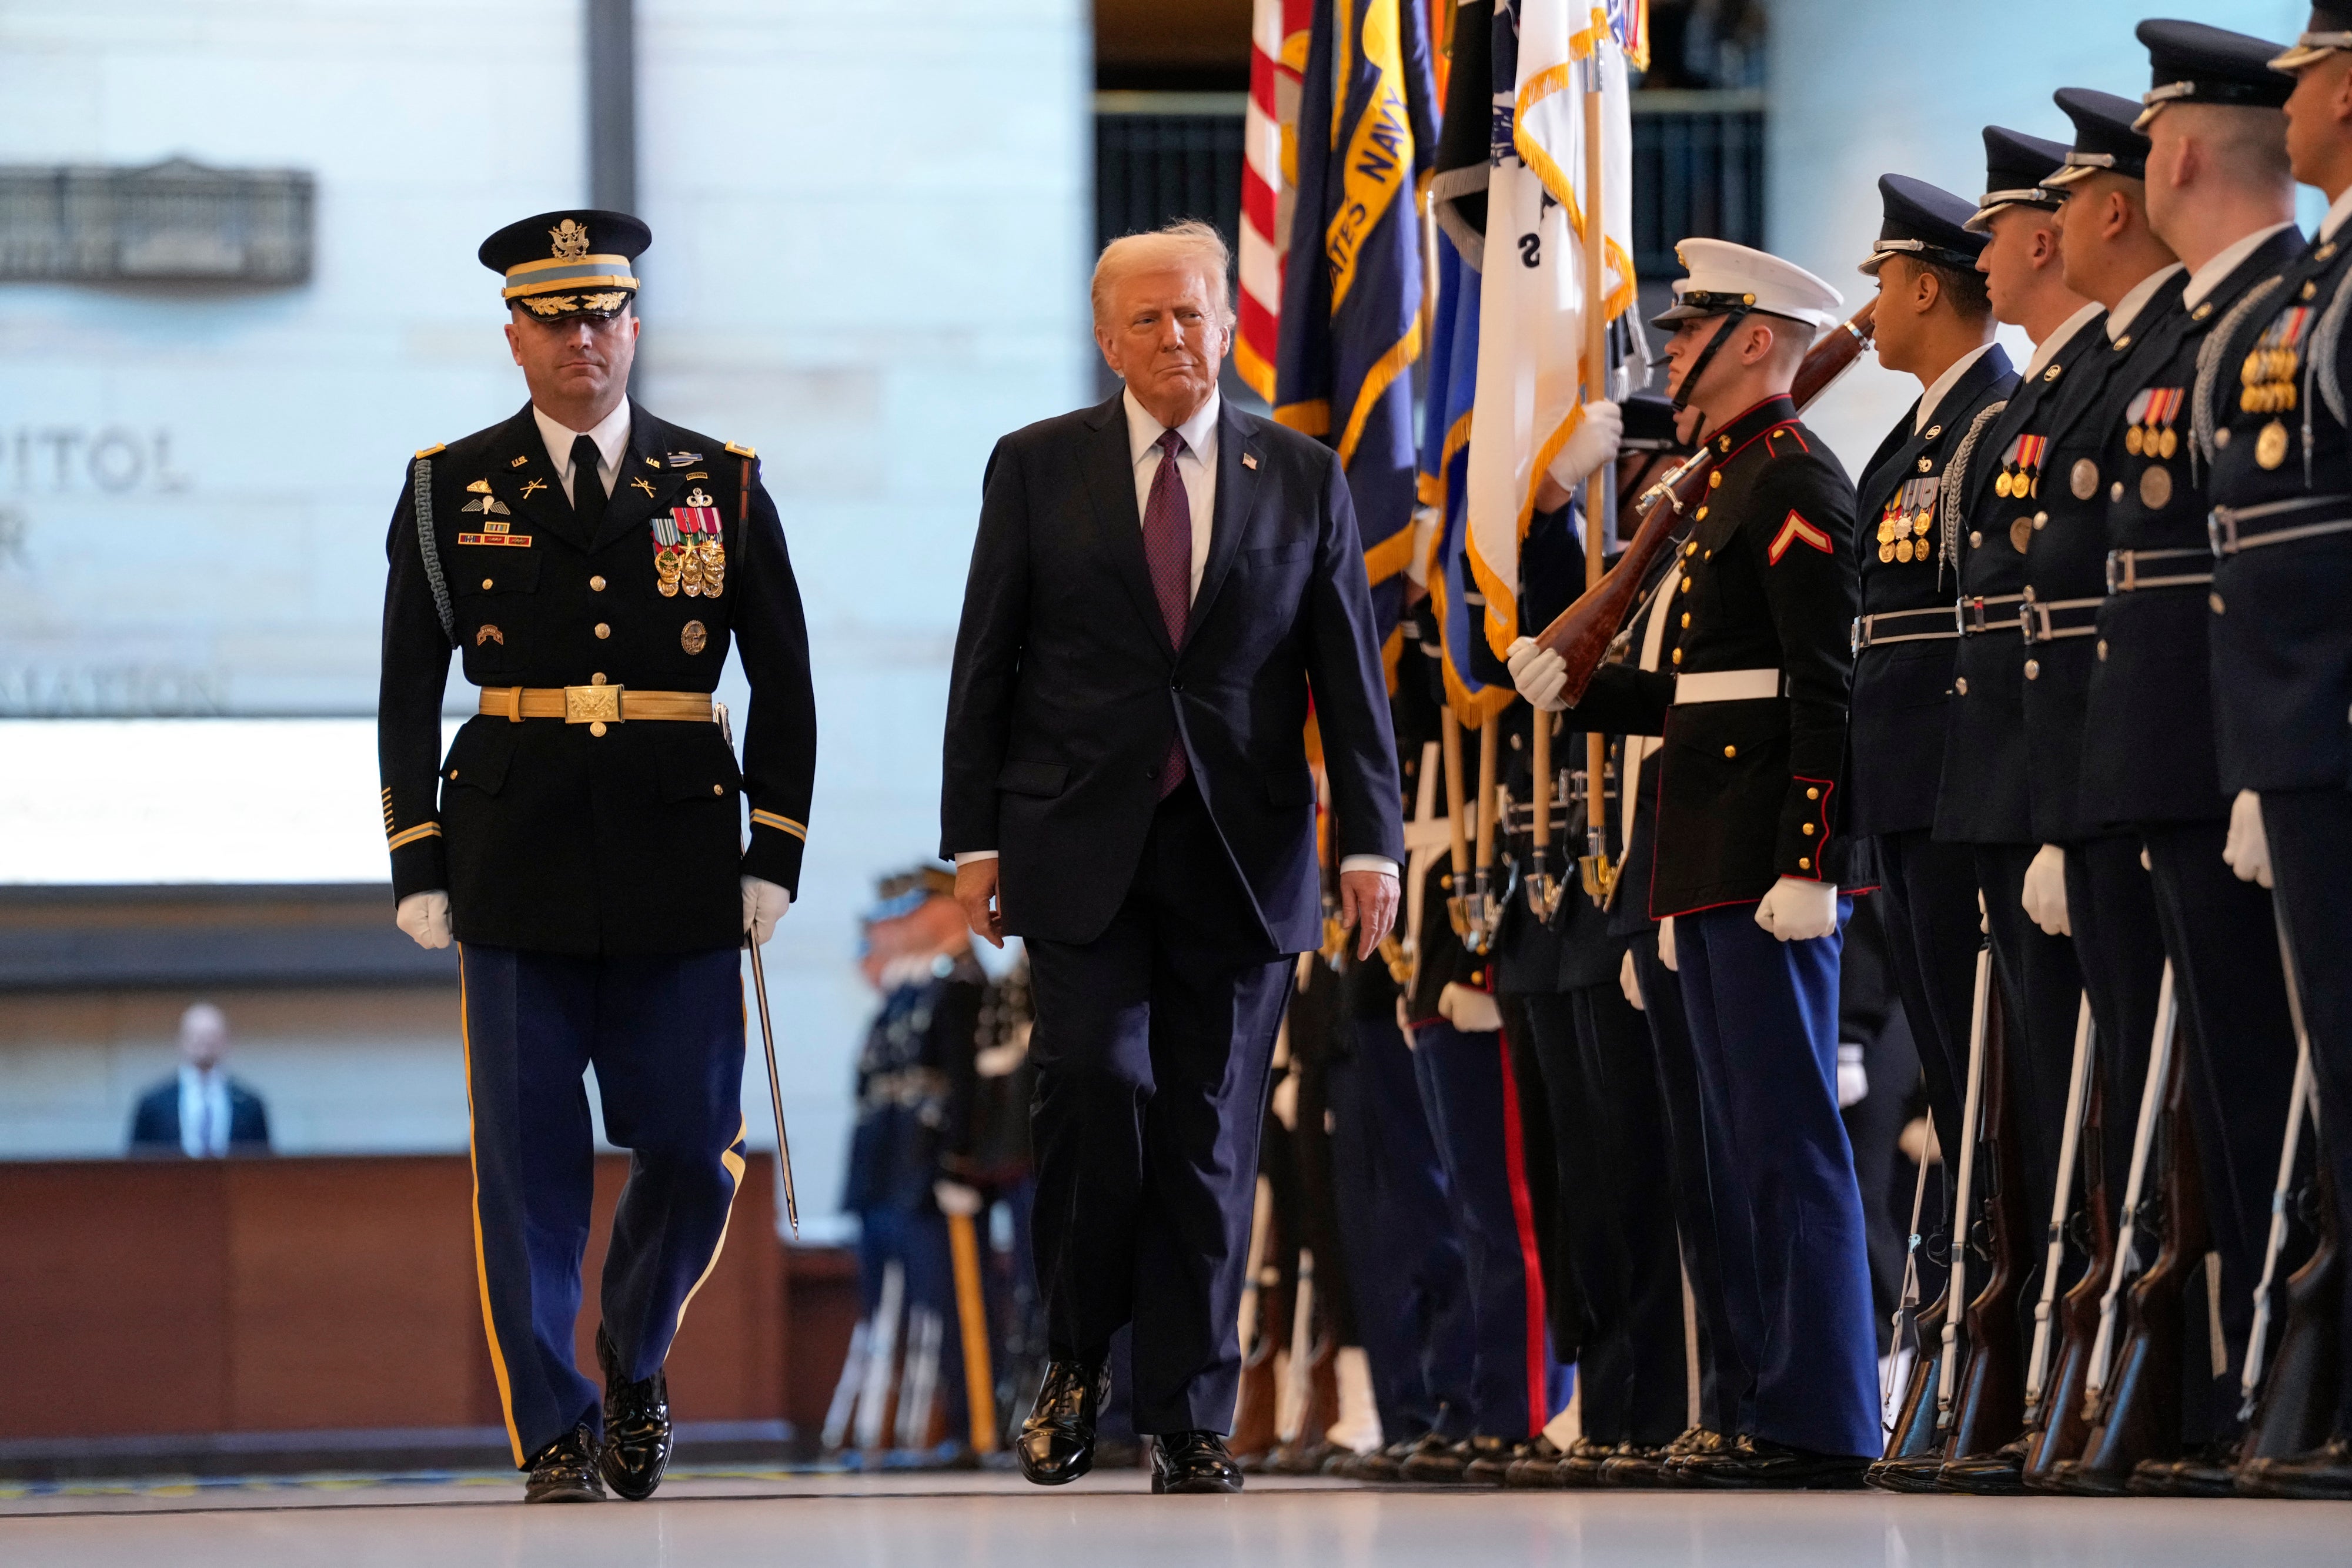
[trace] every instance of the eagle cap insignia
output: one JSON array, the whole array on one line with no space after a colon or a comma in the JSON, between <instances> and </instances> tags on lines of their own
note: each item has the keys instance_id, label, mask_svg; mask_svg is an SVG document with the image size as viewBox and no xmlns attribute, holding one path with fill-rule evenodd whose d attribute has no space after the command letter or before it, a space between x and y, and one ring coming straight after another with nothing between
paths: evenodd
<instances>
[{"instance_id":1,"label":"eagle cap insignia","mask_svg":"<svg viewBox=\"0 0 2352 1568\"><path fill-rule=\"evenodd\" d=\"M551 256L560 259L572 259L587 256L590 242L587 229L572 218L565 218L550 233L552 240Z\"/></svg>"}]
</instances>

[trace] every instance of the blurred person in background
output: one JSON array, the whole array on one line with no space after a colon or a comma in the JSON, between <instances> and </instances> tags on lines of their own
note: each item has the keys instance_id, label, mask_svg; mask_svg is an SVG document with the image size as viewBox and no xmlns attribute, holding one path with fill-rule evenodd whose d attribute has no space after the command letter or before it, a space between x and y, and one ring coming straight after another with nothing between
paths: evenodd
<instances>
[{"instance_id":1,"label":"blurred person in background","mask_svg":"<svg viewBox=\"0 0 2352 1568\"><path fill-rule=\"evenodd\" d=\"M129 1153L135 1156L206 1158L271 1152L267 1105L249 1086L231 1077L223 1067L230 1032L223 1011L209 1001L190 1006L181 1019L178 1041L182 1061L176 1074L153 1085L140 1097L131 1121Z\"/></svg>"}]
</instances>

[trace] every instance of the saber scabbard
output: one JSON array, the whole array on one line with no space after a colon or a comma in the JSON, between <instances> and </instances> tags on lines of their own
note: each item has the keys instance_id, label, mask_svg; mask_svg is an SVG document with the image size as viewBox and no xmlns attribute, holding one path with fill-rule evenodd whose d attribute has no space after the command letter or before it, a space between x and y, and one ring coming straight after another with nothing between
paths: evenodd
<instances>
[{"instance_id":1,"label":"saber scabbard","mask_svg":"<svg viewBox=\"0 0 2352 1568\"><path fill-rule=\"evenodd\" d=\"M797 1201L781 1093L781 1082L760 944L748 933L746 938L761 1030L778 1142L778 1159L789 1226L796 1239L798 1232Z\"/></svg>"}]
</instances>

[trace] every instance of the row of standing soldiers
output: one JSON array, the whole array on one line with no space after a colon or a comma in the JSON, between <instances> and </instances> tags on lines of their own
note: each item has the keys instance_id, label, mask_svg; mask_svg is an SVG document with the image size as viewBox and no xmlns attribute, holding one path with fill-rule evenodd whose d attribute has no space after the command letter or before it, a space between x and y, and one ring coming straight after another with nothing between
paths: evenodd
<instances>
[{"instance_id":1,"label":"row of standing soldiers","mask_svg":"<svg viewBox=\"0 0 2352 1568\"><path fill-rule=\"evenodd\" d=\"M1273 1206L1235 1448L1360 1478L1540 1486L1650 1485L2352 1497L2352 1378L2338 1259L2352 1178L2351 962L2352 647L2352 437L2344 321L2352 309L2352 13L2322 6L2294 49L2189 22L2142 23L2154 85L2142 100L2063 89L2071 142L1987 127L1985 193L1973 204L1900 174L1885 177L1874 300L1852 329L1923 392L1853 482L1799 418L1806 365L1741 413L1705 395L1753 372L1738 330L1760 317L1811 341L1836 292L1777 257L1686 241L1666 403L1627 403L1615 501L1642 520L1620 566L1643 590L1602 664L1575 683L1549 638L1471 653L1473 676L1528 699L1496 714L1448 696L1429 607L1396 687L1408 829L1407 920L1380 963L1303 959L1265 1168ZM1854 953L1867 922L1918 1061L1908 1253L1887 1257L1891 1117L1855 1117ZM1581 591L1585 506L1538 513L1522 548L1517 623L1545 628ZM1383 1446L1357 1453L1366 1431L1335 1345L1360 1346ZM1604 734L1603 816L1588 821L1580 758ZM2297 181L2333 203L2314 237L2292 223ZM2034 342L2022 367L1992 340L2003 323ZM1898 1103L1911 1078L1877 1072L1870 1090Z\"/></svg>"}]
</instances>

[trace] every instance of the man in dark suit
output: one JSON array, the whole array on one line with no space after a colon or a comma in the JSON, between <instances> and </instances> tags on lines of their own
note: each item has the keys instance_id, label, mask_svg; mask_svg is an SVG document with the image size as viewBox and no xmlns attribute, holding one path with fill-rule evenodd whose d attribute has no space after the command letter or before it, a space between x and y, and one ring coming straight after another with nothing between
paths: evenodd
<instances>
[{"instance_id":1,"label":"man in dark suit","mask_svg":"<svg viewBox=\"0 0 2352 1568\"><path fill-rule=\"evenodd\" d=\"M184 1012L178 1033L182 1064L176 1075L152 1086L137 1102L130 1134L130 1153L135 1156L215 1158L234 1154L268 1154L271 1143L267 1113L262 1099L245 1084L230 1077L221 1066L229 1036L225 1016L214 1003L197 1002Z\"/></svg>"},{"instance_id":2,"label":"man in dark suit","mask_svg":"<svg viewBox=\"0 0 2352 1568\"><path fill-rule=\"evenodd\" d=\"M1330 782L1342 911L1368 956L1392 923L1402 847L1400 789L1377 633L1345 475L1328 448L1221 403L1215 378L1233 335L1226 246L1204 224L1115 241L1099 261L1092 291L1097 343L1126 387L1118 398L1009 434L991 457L957 646L946 729L941 851L957 861L958 897L980 935L1025 937L1035 993L1036 1262L1048 1317L1049 1370L1018 1448L1029 1479L1059 1485L1088 1469L1112 1333L1132 1321L1136 1427L1158 1437L1155 1490L1231 1492L1242 1483L1223 1444L1239 1377L1237 1320L1269 1063L1292 956L1321 940L1315 788L1303 747L1311 695Z\"/></svg>"}]
</instances>

